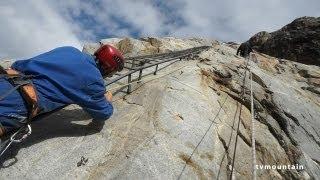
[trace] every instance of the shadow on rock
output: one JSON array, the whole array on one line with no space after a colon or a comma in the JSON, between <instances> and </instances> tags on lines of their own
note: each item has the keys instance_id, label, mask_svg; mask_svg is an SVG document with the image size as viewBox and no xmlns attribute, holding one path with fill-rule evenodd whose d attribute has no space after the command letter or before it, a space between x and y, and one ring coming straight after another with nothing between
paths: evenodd
<instances>
[{"instance_id":1,"label":"shadow on rock","mask_svg":"<svg viewBox=\"0 0 320 180\"><path fill-rule=\"evenodd\" d=\"M82 109L77 109L69 110L63 109L59 111L52 114L47 117L43 118L32 123L32 134L26 139L20 143L12 144L2 157L1 156L0 163L0 169L9 167L13 165L18 161L16 157L20 149L29 147L35 144L48 139L59 137L76 137L89 135L97 133L101 131L102 127L93 127L89 125L85 122L79 122L82 124L75 123L75 121L82 121L89 120L90 116L85 113ZM11 161L8 164L7 161ZM6 162L6 165L3 163Z\"/></svg>"}]
</instances>

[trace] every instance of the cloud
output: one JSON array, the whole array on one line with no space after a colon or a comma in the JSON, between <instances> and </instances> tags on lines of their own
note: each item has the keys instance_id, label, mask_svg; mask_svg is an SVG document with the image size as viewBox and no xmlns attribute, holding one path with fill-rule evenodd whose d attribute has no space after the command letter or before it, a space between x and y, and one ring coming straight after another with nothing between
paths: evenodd
<instances>
[{"instance_id":1,"label":"cloud","mask_svg":"<svg viewBox=\"0 0 320 180\"><path fill-rule=\"evenodd\" d=\"M271 0L267 1L241 0L236 1L230 0L219 1L213 0L203 0L199 1L187 0L173 0L174 2L178 2L182 4L181 8L178 9L179 15L185 22L184 26L179 27L171 32L175 35L184 36L192 36L197 35L199 36L217 38L226 41L244 41L257 32L265 30L268 31L274 31L294 20L295 18L303 16L320 16L320 12L318 9L320 6L320 1L316 0L301 1L297 0ZM169 6L170 2L166 2Z\"/></svg>"},{"instance_id":2,"label":"cloud","mask_svg":"<svg viewBox=\"0 0 320 180\"><path fill-rule=\"evenodd\" d=\"M165 20L159 9L152 4L150 0L136 0L132 1L122 0L115 1L111 0L91 1L86 1L76 0L72 1L56 0L53 4L64 16L68 21L73 22L77 21L76 25L87 32L90 31L96 34L102 34L114 36L129 36L133 34L140 35L147 35L151 34L156 35L162 35L164 31L163 26ZM88 21L85 19L91 19Z\"/></svg>"},{"instance_id":3,"label":"cloud","mask_svg":"<svg viewBox=\"0 0 320 180\"><path fill-rule=\"evenodd\" d=\"M254 34L262 30L273 31L278 29L292 21L297 17L306 16L320 16L318 9L320 6L320 1L316 0L301 1L299 0L271 0L267 1L241 0L236 1L230 0L219 1L215 0L172 0L168 1L154 0L93 0L89 1L77 0L66 1L64 0L31 0L22 2L17 0L0 2L0 22L2 26L0 29L0 57L6 56L15 57L25 57L33 55L58 46L67 45L75 46L81 49L81 44L90 41L97 41L104 38L130 36L136 37L147 36L163 36L196 37L212 38L224 41L244 41Z\"/></svg>"},{"instance_id":4,"label":"cloud","mask_svg":"<svg viewBox=\"0 0 320 180\"><path fill-rule=\"evenodd\" d=\"M10 0L12 1L0 1L0 22L1 26L0 31L0 57L5 57L22 58L29 57L58 46L67 45L71 45L81 49L81 43L72 31L71 32L70 24L65 21L56 11L43 1L32 0L26 1Z\"/></svg>"},{"instance_id":5,"label":"cloud","mask_svg":"<svg viewBox=\"0 0 320 180\"><path fill-rule=\"evenodd\" d=\"M79 0L69 1L58 0L60 4L59 10L66 10L63 14L72 14L71 19L69 15L70 22L75 22L75 17L84 16L92 18L93 24L89 25L83 21L78 21L78 25L83 32L91 32L97 39L112 36L162 36L197 37L214 38L225 41L244 41L254 34L262 30L273 31L278 29L292 21L297 17L306 16L320 16L320 11L316 8L320 6L320 1L316 0L301 1L299 0L272 0L268 1L240 0L236 1L230 0L219 1L215 0L201 0L197 1L191 0L170 0L172 1L150 0L121 0L115 1L111 0L89 1L83 1Z\"/></svg>"}]
</instances>

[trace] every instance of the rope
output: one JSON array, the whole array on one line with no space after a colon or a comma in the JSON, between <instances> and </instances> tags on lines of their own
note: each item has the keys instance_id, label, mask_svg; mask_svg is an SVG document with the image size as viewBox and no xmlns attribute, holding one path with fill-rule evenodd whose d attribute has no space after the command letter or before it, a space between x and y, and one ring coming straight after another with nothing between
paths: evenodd
<instances>
[{"instance_id":1,"label":"rope","mask_svg":"<svg viewBox=\"0 0 320 180\"><path fill-rule=\"evenodd\" d=\"M196 150L202 142L205 137L211 128L216 119L219 115L219 114L227 99L228 95L226 95L226 96L216 115L214 119L211 121L210 125L207 129L205 133L202 137L200 141L199 141L197 145L189 156L188 160L186 161L182 170L180 174L177 179L180 180L183 173L187 165L187 162L189 162Z\"/></svg>"},{"instance_id":2,"label":"rope","mask_svg":"<svg viewBox=\"0 0 320 180\"><path fill-rule=\"evenodd\" d=\"M233 130L232 130L230 135L227 147L227 149L222 158L220 164L219 170L217 175L217 179L221 178L220 177L222 163L223 163L225 156L227 153L229 149L231 144L231 140L233 135ZM232 129L234 128L237 114L238 114L239 106L238 102L237 104L236 111L234 115L233 120ZM245 71L244 73L248 72L247 71L248 65L248 58L245 65ZM239 83L240 79L241 81L241 77L240 75L236 82L236 84Z\"/></svg>"},{"instance_id":3,"label":"rope","mask_svg":"<svg viewBox=\"0 0 320 180\"><path fill-rule=\"evenodd\" d=\"M234 166L236 153L237 149L238 138L240 131L240 125L242 110L242 103L240 106L240 109L238 121L236 137L234 148L233 156L232 161L230 180L232 179L233 175ZM245 87L247 72L247 70L249 58L246 58L246 69L243 81L242 91L240 97L242 99L243 99L245 92Z\"/></svg>"},{"instance_id":4,"label":"rope","mask_svg":"<svg viewBox=\"0 0 320 180\"><path fill-rule=\"evenodd\" d=\"M252 73L250 69L250 90L251 98L250 96L251 102L251 119L252 123L251 121L252 130L251 128L252 134L252 163L253 179L254 180L256 180L256 167L255 169L256 163L256 157L255 140L255 135L254 118L255 114L254 111L254 107L252 85Z\"/></svg>"},{"instance_id":5,"label":"rope","mask_svg":"<svg viewBox=\"0 0 320 180\"><path fill-rule=\"evenodd\" d=\"M231 132L228 143L226 151L223 156L219 165L220 166L219 169L217 176L217 180L219 180L220 175L221 171L221 167L224 160L225 156L226 155L231 143L231 141L233 134L233 129ZM236 111L233 118L232 130L233 128L235 125L236 117L238 113L239 107L237 102L237 104ZM218 130L217 131L218 133Z\"/></svg>"},{"instance_id":6,"label":"rope","mask_svg":"<svg viewBox=\"0 0 320 180\"><path fill-rule=\"evenodd\" d=\"M199 146L202 142L205 137L211 128L216 119L219 115L220 112L224 105L226 101L228 96L226 94L226 96L216 115L212 122L210 124L205 133L202 137L200 141L199 141L197 145L193 150L189 157L184 165L183 169L182 170L177 179L180 180L185 169L187 165L187 161L188 163ZM244 84L245 82L246 75L248 64L248 60L247 58L245 71ZM242 108L240 106L240 112L238 124L238 129L239 131L239 127L241 111ZM242 95L244 92L244 87L243 85L243 90ZM236 113L237 115L237 110ZM234 166L234 161L233 164ZM190 88L192 88L191 86ZM231 142L230 140L229 142ZM241 105L242 107L242 104ZM221 165L220 166L221 168Z\"/></svg>"}]
</instances>

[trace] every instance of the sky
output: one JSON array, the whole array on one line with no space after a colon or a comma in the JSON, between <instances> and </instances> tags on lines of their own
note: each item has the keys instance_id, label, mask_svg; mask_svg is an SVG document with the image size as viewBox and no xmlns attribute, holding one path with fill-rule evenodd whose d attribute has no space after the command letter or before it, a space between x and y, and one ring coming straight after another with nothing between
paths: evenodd
<instances>
[{"instance_id":1,"label":"sky","mask_svg":"<svg viewBox=\"0 0 320 180\"><path fill-rule=\"evenodd\" d=\"M199 37L226 41L244 42L257 32L264 31L272 32L291 22L298 17L307 16L320 16L320 0L314 0L219 0L128 0L46 0L6 0L0 2L0 59L7 58L28 58L61 46L73 46L81 50L84 43L89 42L96 42L102 39L114 37L143 37L150 36L163 37L168 36L183 37Z\"/></svg>"}]
</instances>

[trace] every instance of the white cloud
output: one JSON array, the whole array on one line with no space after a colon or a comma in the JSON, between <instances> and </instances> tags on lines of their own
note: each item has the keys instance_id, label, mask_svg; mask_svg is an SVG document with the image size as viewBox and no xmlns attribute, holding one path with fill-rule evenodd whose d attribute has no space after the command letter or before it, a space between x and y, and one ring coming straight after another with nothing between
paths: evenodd
<instances>
[{"instance_id":1,"label":"white cloud","mask_svg":"<svg viewBox=\"0 0 320 180\"><path fill-rule=\"evenodd\" d=\"M140 36L163 36L196 37L214 38L226 41L244 41L254 34L262 30L273 31L278 29L298 17L305 16L320 16L319 8L320 4L320 0L309 0L305 1L297 0L271 0L267 1L245 0L226 0L222 1L212 0L177 0L163 1L157 0L153 1L149 0L95 0L91 1L75 0L34 0L24 1L13 0L9 1L0 2L0 23L2 26L0 29L0 56L21 57L29 57L36 54L55 47L65 45L72 45L80 48L82 42L114 36L129 36L133 34Z\"/></svg>"},{"instance_id":2,"label":"white cloud","mask_svg":"<svg viewBox=\"0 0 320 180\"><path fill-rule=\"evenodd\" d=\"M238 1L230 0L219 1L211 0L200 0L196 1L190 0L172 0L183 4L181 8L178 8L179 13L185 22L185 26L179 27L172 31L173 35L186 36L192 36L197 35L207 37L217 38L221 40L230 41L242 41L246 40L251 36L256 33L263 30L270 31L276 30L287 24L298 17L305 16L320 16L320 1L316 0L298 1L300 0L270 0L266 1L246 0L236 0ZM167 2L169 6L171 2Z\"/></svg>"},{"instance_id":3,"label":"white cloud","mask_svg":"<svg viewBox=\"0 0 320 180\"><path fill-rule=\"evenodd\" d=\"M95 21L95 25L88 27L83 26L82 22L75 23L79 26L83 28L82 30L89 31L96 30L103 30L109 34L120 36L126 36L130 35L129 33L135 30L139 31L143 35L158 35L163 33L163 28L164 15L160 13L156 7L152 5L151 1L147 0L135 0L131 1L125 0L119 0L115 1L111 0L101 0L97 2L75 0L71 1L57 0L52 2L53 5L58 7L59 11L71 22L75 16L82 16L85 14L90 17Z\"/></svg>"},{"instance_id":4,"label":"white cloud","mask_svg":"<svg viewBox=\"0 0 320 180\"><path fill-rule=\"evenodd\" d=\"M113 13L126 22L128 22L135 28L141 31L141 35L145 36L149 35L153 35L162 34L165 27L163 26L164 24L164 17L158 10L158 9L151 4L150 1L145 0L135 1L125 1L127 0L113 1L110 0L105 2L106 11ZM107 5L113 2L113 6L109 6Z\"/></svg>"},{"instance_id":5,"label":"white cloud","mask_svg":"<svg viewBox=\"0 0 320 180\"><path fill-rule=\"evenodd\" d=\"M10 0L12 1L0 1L0 22L1 26L0 31L0 57L8 57L19 58L30 57L59 46L68 45L74 46L81 49L81 43L71 30L68 23L53 9L43 1L30 0L28 1Z\"/></svg>"}]
</instances>

